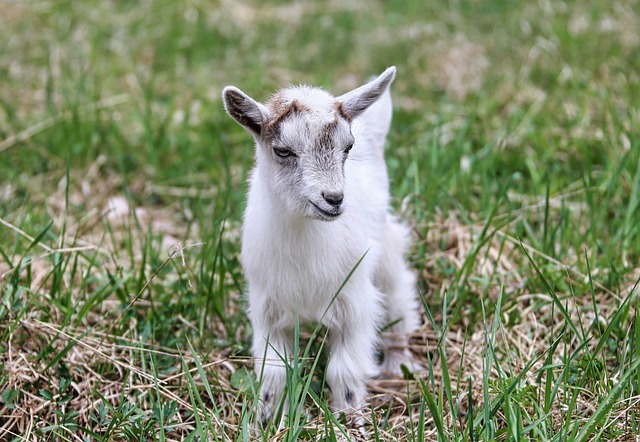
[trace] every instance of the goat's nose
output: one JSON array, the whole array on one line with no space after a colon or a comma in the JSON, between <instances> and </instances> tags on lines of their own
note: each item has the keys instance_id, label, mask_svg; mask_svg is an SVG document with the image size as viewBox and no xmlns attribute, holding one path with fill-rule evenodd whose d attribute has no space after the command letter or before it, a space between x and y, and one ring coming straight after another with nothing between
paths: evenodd
<instances>
[{"instance_id":1,"label":"goat's nose","mask_svg":"<svg viewBox=\"0 0 640 442\"><path fill-rule=\"evenodd\" d=\"M335 207L338 207L343 202L344 196L343 192L322 192L322 195L326 202Z\"/></svg>"}]
</instances>

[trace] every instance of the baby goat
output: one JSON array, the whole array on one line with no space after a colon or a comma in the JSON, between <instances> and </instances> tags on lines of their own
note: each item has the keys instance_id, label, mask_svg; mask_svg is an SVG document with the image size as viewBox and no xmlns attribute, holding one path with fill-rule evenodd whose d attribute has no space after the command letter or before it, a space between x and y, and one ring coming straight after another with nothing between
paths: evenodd
<instances>
[{"instance_id":1,"label":"baby goat","mask_svg":"<svg viewBox=\"0 0 640 442\"><path fill-rule=\"evenodd\" d=\"M367 379L378 373L375 356L379 329L387 327L382 340L384 355L381 370L399 373L401 364L412 367L406 336L419 326L416 279L403 258L409 242L409 231L389 213L388 177L383 154L383 145L390 124L392 109L389 87L395 76L395 67L390 67L373 81L336 98L323 90L306 86L291 87L280 91L265 104L259 103L235 87L225 87L222 94L227 113L252 134L256 142L256 165L251 174L242 238L242 261L248 285L249 314L253 328L253 351L258 375L262 374L262 419L268 419L275 410L286 382L285 360L292 356L295 322L320 322L329 329L330 358L326 374L334 411L358 409L365 403Z\"/></svg>"}]
</instances>

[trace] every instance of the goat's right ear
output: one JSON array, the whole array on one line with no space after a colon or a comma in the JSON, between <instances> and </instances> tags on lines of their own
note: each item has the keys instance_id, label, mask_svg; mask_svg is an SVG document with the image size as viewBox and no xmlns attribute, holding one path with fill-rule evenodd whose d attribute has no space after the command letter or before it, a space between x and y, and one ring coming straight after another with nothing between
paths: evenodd
<instances>
[{"instance_id":1,"label":"goat's right ear","mask_svg":"<svg viewBox=\"0 0 640 442\"><path fill-rule=\"evenodd\" d=\"M223 89L222 96L226 112L236 121L248 130L254 135L259 136L263 127L268 121L269 115L265 106L254 100L239 89L232 86L228 86Z\"/></svg>"}]
</instances>

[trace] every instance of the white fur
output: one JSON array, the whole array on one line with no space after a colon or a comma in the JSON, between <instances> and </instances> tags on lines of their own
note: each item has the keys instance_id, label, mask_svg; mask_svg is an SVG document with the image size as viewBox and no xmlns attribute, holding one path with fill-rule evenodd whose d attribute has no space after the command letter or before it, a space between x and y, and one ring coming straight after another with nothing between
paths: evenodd
<instances>
[{"instance_id":1,"label":"white fur","mask_svg":"<svg viewBox=\"0 0 640 442\"><path fill-rule=\"evenodd\" d=\"M223 96L228 113L252 133L256 141L256 165L251 174L242 241L242 261L248 285L249 313L254 332L253 345L257 373L262 375L263 418L271 416L285 386L286 373L284 360L292 355L293 331L296 322L322 322L330 331L330 359L326 377L332 392L332 406L336 411L360 408L365 403L367 379L376 374L375 352L380 328L394 322L382 343L384 352L383 370L398 372L401 363L411 365L406 336L419 326L419 317L415 278L403 258L409 243L409 231L390 215L387 171L383 155L383 145L391 120L392 106L388 87L395 74L395 68L390 68L377 79L345 95L335 98L323 90L302 86L285 89L277 94L264 106L234 87L225 88ZM280 158L274 149L288 149L296 157ZM360 263L337 296L338 290L361 258ZM345 161L344 148L356 140ZM335 196L343 194L344 200L337 205ZM322 195L333 194L333 204ZM287 116L278 120L283 111Z\"/></svg>"}]
</instances>

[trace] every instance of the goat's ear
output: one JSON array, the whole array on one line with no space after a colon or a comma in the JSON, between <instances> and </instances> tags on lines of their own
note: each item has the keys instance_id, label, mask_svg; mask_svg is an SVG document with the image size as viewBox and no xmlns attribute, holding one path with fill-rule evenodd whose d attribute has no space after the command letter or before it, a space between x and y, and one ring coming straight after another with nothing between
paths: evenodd
<instances>
[{"instance_id":1,"label":"goat's ear","mask_svg":"<svg viewBox=\"0 0 640 442\"><path fill-rule=\"evenodd\" d=\"M337 97L337 101L341 103L344 110L350 118L354 118L358 116L379 98L383 94L395 77L396 70L395 65L386 69L382 74L372 81L352 91Z\"/></svg>"},{"instance_id":2,"label":"goat's ear","mask_svg":"<svg viewBox=\"0 0 640 442\"><path fill-rule=\"evenodd\" d=\"M254 135L259 136L263 127L268 121L269 115L265 106L254 100L239 89L232 86L228 86L223 89L222 94L225 110L230 116Z\"/></svg>"}]
</instances>

